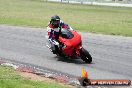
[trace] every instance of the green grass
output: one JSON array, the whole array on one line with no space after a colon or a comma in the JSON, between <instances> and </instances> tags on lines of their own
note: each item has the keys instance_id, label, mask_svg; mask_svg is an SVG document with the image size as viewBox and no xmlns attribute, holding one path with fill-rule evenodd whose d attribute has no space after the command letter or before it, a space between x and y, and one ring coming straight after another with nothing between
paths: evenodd
<instances>
[{"instance_id":1,"label":"green grass","mask_svg":"<svg viewBox=\"0 0 132 88\"><path fill-rule=\"evenodd\" d=\"M21 77L17 72L16 74L16 71L10 67L4 66L0 66L0 88L68 88L68 86L65 86L60 84L56 82L37 81L30 80L26 78Z\"/></svg>"},{"instance_id":2,"label":"green grass","mask_svg":"<svg viewBox=\"0 0 132 88\"><path fill-rule=\"evenodd\" d=\"M0 0L0 24L8 24L13 25L26 26L41 27L45 28L50 19L51 16L55 14L58 14L62 19L64 21L69 24L76 30L88 32L93 32L107 34L121 35L128 36L132 36L132 8L121 7L117 7L99 6L86 5L72 4L63 4L57 3L45 2L41 0Z\"/></svg>"}]
</instances>

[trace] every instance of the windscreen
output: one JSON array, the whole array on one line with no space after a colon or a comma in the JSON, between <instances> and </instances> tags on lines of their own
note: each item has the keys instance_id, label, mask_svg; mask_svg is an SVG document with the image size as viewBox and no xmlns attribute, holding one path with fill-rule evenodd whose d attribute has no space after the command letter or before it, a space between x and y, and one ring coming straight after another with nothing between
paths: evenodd
<instances>
[{"instance_id":1,"label":"windscreen","mask_svg":"<svg viewBox=\"0 0 132 88\"><path fill-rule=\"evenodd\" d=\"M65 38L69 39L73 38L73 35L71 31L69 30L71 29L61 29L61 34L63 38Z\"/></svg>"}]
</instances>

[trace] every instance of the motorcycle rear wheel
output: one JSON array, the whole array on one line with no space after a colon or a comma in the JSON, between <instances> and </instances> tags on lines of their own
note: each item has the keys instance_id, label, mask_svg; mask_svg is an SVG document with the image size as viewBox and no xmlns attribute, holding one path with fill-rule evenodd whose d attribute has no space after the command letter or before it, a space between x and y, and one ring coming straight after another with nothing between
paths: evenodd
<instances>
[{"instance_id":1,"label":"motorcycle rear wheel","mask_svg":"<svg viewBox=\"0 0 132 88\"><path fill-rule=\"evenodd\" d=\"M92 62L92 58L88 51L86 49L82 48L81 51L81 59L87 63L91 63Z\"/></svg>"}]
</instances>

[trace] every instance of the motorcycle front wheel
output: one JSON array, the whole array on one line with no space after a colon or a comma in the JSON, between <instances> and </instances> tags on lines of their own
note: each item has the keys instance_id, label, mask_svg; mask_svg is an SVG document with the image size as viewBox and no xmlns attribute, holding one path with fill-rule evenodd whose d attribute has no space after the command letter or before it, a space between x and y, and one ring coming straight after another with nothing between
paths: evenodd
<instances>
[{"instance_id":1,"label":"motorcycle front wheel","mask_svg":"<svg viewBox=\"0 0 132 88\"><path fill-rule=\"evenodd\" d=\"M86 49L82 48L81 51L81 59L87 63L91 63L92 62L92 58L88 51Z\"/></svg>"}]
</instances>

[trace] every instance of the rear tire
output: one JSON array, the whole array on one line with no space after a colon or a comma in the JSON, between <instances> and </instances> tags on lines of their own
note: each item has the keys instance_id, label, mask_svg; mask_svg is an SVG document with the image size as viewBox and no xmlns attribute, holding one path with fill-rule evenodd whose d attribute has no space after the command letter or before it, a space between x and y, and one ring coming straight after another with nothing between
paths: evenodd
<instances>
[{"instance_id":1,"label":"rear tire","mask_svg":"<svg viewBox=\"0 0 132 88\"><path fill-rule=\"evenodd\" d=\"M92 62L92 58L88 51L86 49L82 48L81 51L81 59L87 63L91 63Z\"/></svg>"}]
</instances>

